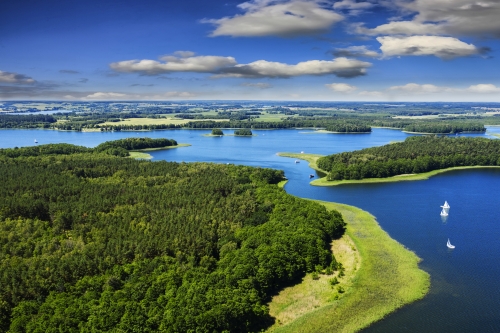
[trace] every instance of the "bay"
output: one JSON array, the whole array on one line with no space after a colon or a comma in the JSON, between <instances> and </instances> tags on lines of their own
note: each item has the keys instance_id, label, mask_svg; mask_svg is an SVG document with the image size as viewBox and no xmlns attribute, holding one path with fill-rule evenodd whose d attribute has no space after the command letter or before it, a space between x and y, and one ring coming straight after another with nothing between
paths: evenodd
<instances>
[{"instance_id":1,"label":"bay","mask_svg":"<svg viewBox=\"0 0 500 333\"><path fill-rule=\"evenodd\" d=\"M278 152L304 152L324 155L382 145L395 141L401 141L411 135L397 130L376 128L371 134L318 134L309 129L254 131L254 137L207 137L211 130L176 130L145 132L65 132L45 130L0 130L0 148L31 146L36 138L40 144L62 142L93 147L105 141L131 137L143 137L176 139L180 143L190 143L190 147L150 152L154 159L182 162L197 162L230 163L283 169L289 181L284 188L291 194L302 197L350 204L368 211L375 216L382 227L392 237L422 258L421 267L431 274L431 289L429 294L422 300L405 307L365 330L371 332L500 332L499 290L498 286L500 243L500 220L498 210L500 199L496 192L500 187L500 169L465 170L445 173L423 181L377 184L349 185L334 187L314 187L309 185L309 175L316 173L308 167L306 162L294 163L294 159L279 157ZM439 214L441 207L446 199L450 205L450 215L444 221ZM451 251L445 246L448 238L457 247ZM488 133L499 133L499 127L490 127ZM462 136L474 136L493 137L485 134L466 134ZM227 135L233 130L224 130Z\"/></svg>"}]
</instances>

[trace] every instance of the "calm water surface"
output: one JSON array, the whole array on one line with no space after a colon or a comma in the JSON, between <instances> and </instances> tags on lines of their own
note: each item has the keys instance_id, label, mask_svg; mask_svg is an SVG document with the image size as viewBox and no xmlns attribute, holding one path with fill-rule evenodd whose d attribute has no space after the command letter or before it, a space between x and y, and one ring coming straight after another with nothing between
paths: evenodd
<instances>
[{"instance_id":1,"label":"calm water surface","mask_svg":"<svg viewBox=\"0 0 500 333\"><path fill-rule=\"evenodd\" d=\"M289 180L285 188L289 193L302 197L345 203L359 207L373 214L383 228L395 239L413 251L423 260L420 266L431 274L431 291L423 300L407 306L364 331L369 332L500 332L500 265L498 261L500 254L500 200L497 191L500 187L500 169L469 170L450 172L422 181L380 184L349 185L334 187L313 187L309 185L309 174L314 173L305 162L295 163L293 159L278 157L276 152L299 152L325 154L354 150L403 140L409 135L396 130L374 129L371 134L314 134L309 130L254 131L256 136L248 138L230 136L220 137L205 137L209 130L177 130L145 132L89 133L36 130L0 130L0 148L30 146L36 138L40 144L64 142L92 147L102 142L128 137L172 138L181 143L190 143L191 147L151 152L155 160L182 161L188 162L201 161L220 163L231 163L283 169ZM450 205L450 214L446 220L440 217L440 207L446 199ZM448 238L457 247L453 250L447 250L446 243ZM500 127L488 128L488 133L500 133Z\"/></svg>"}]
</instances>

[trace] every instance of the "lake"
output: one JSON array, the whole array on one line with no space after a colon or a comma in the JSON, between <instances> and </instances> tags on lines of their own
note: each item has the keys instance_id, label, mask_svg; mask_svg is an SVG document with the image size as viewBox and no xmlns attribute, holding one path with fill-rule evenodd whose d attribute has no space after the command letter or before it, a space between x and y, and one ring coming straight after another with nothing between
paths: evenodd
<instances>
[{"instance_id":1,"label":"lake","mask_svg":"<svg viewBox=\"0 0 500 333\"><path fill-rule=\"evenodd\" d=\"M500 187L500 169L465 170L449 172L421 181L380 184L346 185L334 187L314 187L309 185L309 174L316 173L308 167L306 162L294 163L294 159L279 157L277 152L300 152L320 154L329 154L383 145L393 141L401 141L410 135L397 130L376 129L370 134L317 134L308 129L255 131L253 137L205 137L211 130L176 130L145 132L92 132L88 133L39 130L0 130L0 148L30 146L36 138L40 144L64 142L92 147L102 142L128 137L172 138L181 143L190 143L191 147L150 152L154 160L183 161L188 162L201 161L219 163L230 163L283 169L289 180L285 188L291 194L302 197L345 203L359 207L372 213L385 231L423 259L420 267L431 274L431 289L429 294L422 300L407 306L365 330L371 332L500 332L500 291L498 280L500 269L498 262L500 251L500 215L497 211L500 206L500 197L497 192ZM446 220L439 215L442 205L446 199L450 205L450 214ZM500 133L500 127L490 127L487 133ZM445 245L448 238L456 248L450 251ZM475 136L492 137L484 134L466 134L462 136ZM233 130L223 130L227 134L232 134Z\"/></svg>"}]
</instances>

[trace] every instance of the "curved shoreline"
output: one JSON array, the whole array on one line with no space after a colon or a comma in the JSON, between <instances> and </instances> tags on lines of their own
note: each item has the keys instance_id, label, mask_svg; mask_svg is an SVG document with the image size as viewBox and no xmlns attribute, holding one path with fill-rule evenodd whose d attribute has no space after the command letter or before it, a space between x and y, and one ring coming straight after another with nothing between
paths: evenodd
<instances>
[{"instance_id":1,"label":"curved shoreline","mask_svg":"<svg viewBox=\"0 0 500 333\"><path fill-rule=\"evenodd\" d=\"M129 151L130 156L129 157L129 158L140 159L146 159L148 160L153 158L153 156L144 152L153 151L164 150L178 148L191 146L191 144L188 144L182 143L175 146L171 146L152 148L148 148L133 150Z\"/></svg>"},{"instance_id":2,"label":"curved shoreline","mask_svg":"<svg viewBox=\"0 0 500 333\"><path fill-rule=\"evenodd\" d=\"M335 291L333 290L328 300L324 300L323 305L316 307L283 326L276 325L267 331L277 333L286 332L353 332L358 331L381 319L403 306L422 298L427 294L430 284L429 274L418 267L420 260L415 253L410 251L389 236L380 226L372 215L367 212L352 206L329 202L317 201L329 209L339 210L347 223L346 235L355 243L355 249L361 258L358 270L350 281L344 281L345 292L338 299L334 297ZM302 283L291 288L304 288L304 284L311 283L308 275Z\"/></svg>"},{"instance_id":3,"label":"curved shoreline","mask_svg":"<svg viewBox=\"0 0 500 333\"><path fill-rule=\"evenodd\" d=\"M309 185L318 186L336 186L346 184L382 183L424 180L441 173L458 170L472 169L493 168L500 168L500 166L460 166L458 167L454 167L443 169L438 169L424 173L400 175L384 178L367 178L359 180L347 180L329 181L324 177L311 181ZM328 174L328 172L319 168L317 165L317 160L324 155L314 154L281 153L278 153L279 156L295 158L308 161L311 168L321 173Z\"/></svg>"}]
</instances>

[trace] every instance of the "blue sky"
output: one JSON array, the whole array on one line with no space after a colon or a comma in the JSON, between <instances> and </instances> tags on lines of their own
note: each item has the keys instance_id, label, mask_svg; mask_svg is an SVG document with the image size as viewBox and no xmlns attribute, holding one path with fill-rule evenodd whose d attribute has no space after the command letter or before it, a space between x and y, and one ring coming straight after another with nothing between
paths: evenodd
<instances>
[{"instance_id":1,"label":"blue sky","mask_svg":"<svg viewBox=\"0 0 500 333\"><path fill-rule=\"evenodd\" d=\"M180 1L48 0L0 1L0 100L67 100L71 101L116 100L219 100L225 99L359 101L473 101L500 102L500 0L370 0L366 1L294 0L211 1L189 0Z\"/></svg>"}]
</instances>

